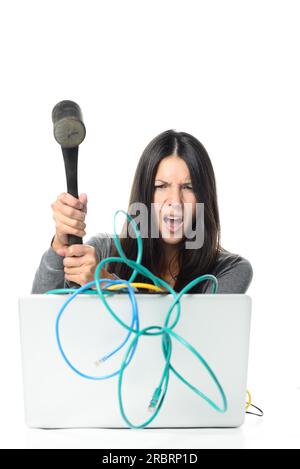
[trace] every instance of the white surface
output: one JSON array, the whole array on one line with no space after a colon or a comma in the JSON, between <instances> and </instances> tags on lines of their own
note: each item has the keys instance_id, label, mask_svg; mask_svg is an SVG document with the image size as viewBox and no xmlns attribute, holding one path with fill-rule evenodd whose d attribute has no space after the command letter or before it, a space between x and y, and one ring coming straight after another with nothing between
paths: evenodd
<instances>
[{"instance_id":1,"label":"white surface","mask_svg":"<svg viewBox=\"0 0 300 469\"><path fill-rule=\"evenodd\" d=\"M140 430L118 429L73 429L51 430L28 429L18 414L18 420L10 421L6 427L1 439L1 446L5 447L34 448L125 448L170 449L185 448L300 448L299 412L295 405L299 401L300 391L298 390L289 394L285 391L286 402L282 405L276 405L272 399L263 406L267 416L263 419L248 415L245 423L242 427L235 429L150 429Z\"/></svg>"},{"instance_id":2,"label":"white surface","mask_svg":"<svg viewBox=\"0 0 300 469\"><path fill-rule=\"evenodd\" d=\"M181 382L171 371L167 393L160 412L149 425L155 427L238 427L243 423L247 384L247 374L251 308L251 298L246 295L199 295L185 294L180 301L180 317L173 331L194 348L205 360L224 390L228 405L226 412L222 413L213 408L203 399ZM95 381L78 376L64 361L59 351L55 333L56 318L63 304L70 298L66 295L32 295L20 299L20 321L25 394L26 421L30 427L54 428L81 427L128 427L121 415L117 398L118 376L107 380ZM105 376L119 369L126 351L133 339L133 334L126 346L111 359L97 367L93 363L122 343L128 331L113 319L97 296L82 295L69 303L60 318L59 333L63 350L73 366L83 373L94 376ZM124 411L131 422L137 426L151 418L147 408L154 391L160 382L165 363L161 347L161 336L140 336L134 357L123 374L122 396ZM221 408L224 406L219 389L205 367L195 355L171 336L172 348L171 363L177 372ZM139 312L139 330L152 326L163 326L169 309L174 301L173 295L159 295L139 294L136 299ZM127 294L118 294L106 299L110 307L128 325L131 321L132 309ZM178 312L175 306L169 320L169 326L173 324Z\"/></svg>"},{"instance_id":3,"label":"white surface","mask_svg":"<svg viewBox=\"0 0 300 469\"><path fill-rule=\"evenodd\" d=\"M300 143L299 134L300 80L299 51L300 37L298 0L174 0L85 2L73 0L11 0L0 5L1 73L1 186L1 304L0 351L1 363L0 386L0 445L4 447L28 447L171 446L229 446L286 447L299 445L300 369L299 263L299 167ZM253 401L267 412L264 421L249 416L245 425L237 431L206 431L141 431L36 431L25 428L17 298L30 292L35 270L54 233L54 224L50 205L66 187L62 156L52 134L51 110L60 99L74 99L82 108L88 133L79 154L79 191L88 193L87 237L99 231L112 231L114 210L126 207L136 165L143 150L150 140L163 130L174 128L192 133L204 144L211 158L216 175L221 222L223 246L248 258L253 265L254 277L247 293L253 298L253 307L248 386L253 395Z\"/></svg>"}]
</instances>

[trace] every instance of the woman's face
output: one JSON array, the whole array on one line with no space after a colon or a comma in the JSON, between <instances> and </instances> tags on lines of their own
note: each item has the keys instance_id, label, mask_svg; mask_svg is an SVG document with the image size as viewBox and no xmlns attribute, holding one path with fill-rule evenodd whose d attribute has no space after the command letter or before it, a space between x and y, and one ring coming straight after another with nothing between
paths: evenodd
<instances>
[{"instance_id":1,"label":"woman's face","mask_svg":"<svg viewBox=\"0 0 300 469\"><path fill-rule=\"evenodd\" d=\"M163 240L169 244L178 244L184 235L184 228L185 224L191 224L193 216L196 210L196 198L193 189L189 170L184 160L176 155L172 155L162 159L158 167L154 182L154 204L156 219L159 224L159 232Z\"/></svg>"}]
</instances>

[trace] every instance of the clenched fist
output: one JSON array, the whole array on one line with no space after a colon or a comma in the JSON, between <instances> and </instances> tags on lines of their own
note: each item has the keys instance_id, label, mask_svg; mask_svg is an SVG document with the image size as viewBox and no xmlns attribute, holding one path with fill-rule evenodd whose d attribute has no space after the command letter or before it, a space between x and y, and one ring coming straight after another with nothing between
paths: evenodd
<instances>
[{"instance_id":1,"label":"clenched fist","mask_svg":"<svg viewBox=\"0 0 300 469\"><path fill-rule=\"evenodd\" d=\"M64 256L63 264L64 264L65 279L76 283L82 286L89 282L94 280L94 276L99 260L96 254L96 251L94 247L86 244L77 244L66 247L62 247L57 250L57 254ZM106 278L115 279L115 276L102 268L100 272L100 278ZM104 282L101 287L105 285ZM96 289L96 286L92 287Z\"/></svg>"},{"instance_id":2,"label":"clenched fist","mask_svg":"<svg viewBox=\"0 0 300 469\"><path fill-rule=\"evenodd\" d=\"M52 246L55 251L60 248L68 246L68 235L70 234L82 237L86 235L85 228L86 228L85 219L87 212L87 193L80 194L79 200L68 193L61 193L57 198L57 200L51 204L56 231Z\"/></svg>"}]
</instances>

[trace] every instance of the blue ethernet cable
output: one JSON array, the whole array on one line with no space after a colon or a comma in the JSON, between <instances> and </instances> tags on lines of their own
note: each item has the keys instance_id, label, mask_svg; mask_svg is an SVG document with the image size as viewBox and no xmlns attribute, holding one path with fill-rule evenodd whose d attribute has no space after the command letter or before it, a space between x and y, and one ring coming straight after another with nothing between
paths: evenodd
<instances>
[{"instance_id":1,"label":"blue ethernet cable","mask_svg":"<svg viewBox=\"0 0 300 469\"><path fill-rule=\"evenodd\" d=\"M76 290L64 303L60 310L56 320L55 328L56 338L60 353L67 364L72 370L80 376L87 379L94 380L102 380L111 378L119 374L119 370L115 372L105 376L97 376L97 377L85 374L78 370L70 361L66 355L64 351L61 343L59 330L60 322L63 313L70 302L79 294L83 292L96 283L92 281L81 287ZM135 325L139 330L139 323L137 303L132 287L128 284L129 293L131 302L133 307L132 311L132 315L131 328ZM113 351L109 354L107 354L98 361L102 362L106 360L121 349L127 342L131 334L131 331L126 337L124 342ZM127 282L119 280L110 281L109 279L101 279L101 283L106 282L116 284L116 283L123 284ZM132 359L135 352L136 347L135 346L125 366L129 364Z\"/></svg>"},{"instance_id":2,"label":"blue ethernet cable","mask_svg":"<svg viewBox=\"0 0 300 469\"><path fill-rule=\"evenodd\" d=\"M170 370L179 379L217 411L223 413L227 411L228 405L225 393L215 374L206 361L195 348L173 330L180 319L180 298L198 283L207 280L211 281L212 285L211 292L216 294L218 283L216 277L209 274L203 275L193 280L188 284L177 294L171 286L162 279L156 276L141 264L142 254L142 239L134 219L127 213L119 209L114 216L114 240L120 257L109 257L99 262L94 275L95 280L90 282L78 289L65 289L51 290L46 293L67 293L74 292L61 308L56 321L56 336L59 349L64 359L71 369L84 378L93 379L108 379L118 374L118 396L120 412L126 423L132 428L145 428L158 415L167 394ZM106 360L123 348L133 334L136 334L128 347L119 370L105 377L92 377L80 372L70 363L63 350L59 334L59 322L66 305L80 293L86 290L90 294L97 294L112 317L128 331L126 338L115 350L104 356L101 360ZM125 414L122 396L122 385L124 372L136 352L138 341L142 335L162 335L161 347L165 360L165 364L160 381L154 392L148 408L154 413L148 420L138 425L133 424ZM152 326L139 330L139 314L134 292L131 284L138 273L150 278L157 287L163 287L175 298L169 309L163 326ZM208 372L218 389L222 400L222 406L219 406L182 376L171 363L172 347L172 339L178 341L196 357ZM115 293L106 289L109 285L120 284L125 284L128 290L133 309L131 324L126 324L112 309L104 297ZM124 213L129 221L133 223L133 228L136 235L138 247L138 253L136 261L126 258L122 248L116 230L116 217L119 212ZM117 263L120 262L125 263L134 270L128 281L122 280L100 279L99 272L106 263ZM169 325L172 313L176 305L176 313L173 322ZM110 283L102 290L101 285L104 281ZM97 291L87 289L95 284Z\"/></svg>"}]
</instances>

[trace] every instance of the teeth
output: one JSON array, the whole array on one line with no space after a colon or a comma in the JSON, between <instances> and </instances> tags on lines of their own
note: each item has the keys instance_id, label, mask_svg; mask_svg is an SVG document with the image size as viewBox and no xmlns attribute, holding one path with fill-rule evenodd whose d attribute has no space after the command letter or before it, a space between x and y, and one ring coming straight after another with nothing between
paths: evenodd
<instances>
[{"instance_id":1,"label":"teeth","mask_svg":"<svg viewBox=\"0 0 300 469\"><path fill-rule=\"evenodd\" d=\"M170 220L174 222L179 222L177 221L181 222L182 221L182 217L164 217L164 221L166 221Z\"/></svg>"},{"instance_id":2,"label":"teeth","mask_svg":"<svg viewBox=\"0 0 300 469\"><path fill-rule=\"evenodd\" d=\"M165 220L182 221L182 217L169 217L165 216L164 219Z\"/></svg>"}]
</instances>

